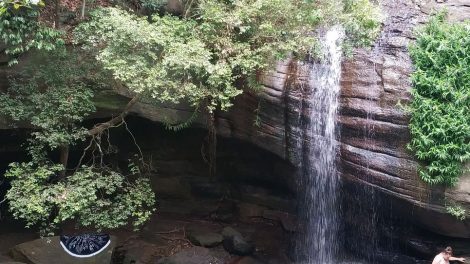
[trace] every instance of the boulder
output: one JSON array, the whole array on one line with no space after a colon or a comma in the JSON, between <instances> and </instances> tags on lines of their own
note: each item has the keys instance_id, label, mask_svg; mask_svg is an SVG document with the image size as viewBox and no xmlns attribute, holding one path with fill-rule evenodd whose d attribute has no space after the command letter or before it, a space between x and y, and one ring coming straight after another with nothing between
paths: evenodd
<instances>
[{"instance_id":1,"label":"boulder","mask_svg":"<svg viewBox=\"0 0 470 264\"><path fill-rule=\"evenodd\" d=\"M223 241L223 245L224 247L229 253L238 255L243 256L250 255L254 252L255 248L254 245L246 241L243 237L239 236L232 236L234 237L224 239Z\"/></svg>"},{"instance_id":2,"label":"boulder","mask_svg":"<svg viewBox=\"0 0 470 264\"><path fill-rule=\"evenodd\" d=\"M222 235L219 234L214 232L191 231L190 231L188 235L188 238L193 244L197 246L210 247L214 247L222 243L223 239Z\"/></svg>"},{"instance_id":3,"label":"boulder","mask_svg":"<svg viewBox=\"0 0 470 264\"><path fill-rule=\"evenodd\" d=\"M241 203L237 205L238 207L238 211L240 219L243 221L249 222L250 221L254 218L258 218L263 216L263 213L266 208L255 204L247 203Z\"/></svg>"},{"instance_id":4,"label":"boulder","mask_svg":"<svg viewBox=\"0 0 470 264\"><path fill-rule=\"evenodd\" d=\"M255 246L251 243L245 240L241 234L241 233L231 227L227 227L222 230L223 239L223 245L224 247L229 253L242 256L250 255L254 252L255 248Z\"/></svg>"},{"instance_id":5,"label":"boulder","mask_svg":"<svg viewBox=\"0 0 470 264\"><path fill-rule=\"evenodd\" d=\"M106 264L111 263L113 250L116 244L116 237L111 237L111 244L102 252L92 257L86 258L80 258L74 257L65 252L59 242L59 236L42 238L32 241L23 243L16 246L11 249L10 254L15 261L36 264Z\"/></svg>"},{"instance_id":6,"label":"boulder","mask_svg":"<svg viewBox=\"0 0 470 264\"><path fill-rule=\"evenodd\" d=\"M225 227L222 231L222 235L224 239L230 238L235 236L239 236L242 237L242 234L238 231L235 229L231 227Z\"/></svg>"},{"instance_id":7,"label":"boulder","mask_svg":"<svg viewBox=\"0 0 470 264\"><path fill-rule=\"evenodd\" d=\"M219 258L208 249L203 247L194 247L186 249L179 252L172 256L163 258L157 261L157 264L200 264L205 263L218 264L222 264L224 263L223 259Z\"/></svg>"}]
</instances>

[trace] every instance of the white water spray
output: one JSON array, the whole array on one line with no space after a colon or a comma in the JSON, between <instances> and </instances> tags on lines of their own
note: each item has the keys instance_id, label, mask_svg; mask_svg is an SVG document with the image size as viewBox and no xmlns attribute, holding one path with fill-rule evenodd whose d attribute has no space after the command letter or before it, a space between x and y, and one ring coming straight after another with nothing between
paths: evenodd
<instances>
[{"instance_id":1,"label":"white water spray","mask_svg":"<svg viewBox=\"0 0 470 264\"><path fill-rule=\"evenodd\" d=\"M303 170L303 189L304 193L300 215L306 223L306 233L301 241L302 254L306 264L331 264L336 263L339 245L338 232L340 218L339 213L339 180L336 161L337 152L336 129L336 120L340 87L341 65L342 54L341 49L341 41L343 37L343 30L339 27L334 27L328 31L321 40L322 48L322 57L319 62L312 65L309 74L309 86L312 93L309 99L311 110L305 134L304 156L302 164Z\"/></svg>"}]
</instances>

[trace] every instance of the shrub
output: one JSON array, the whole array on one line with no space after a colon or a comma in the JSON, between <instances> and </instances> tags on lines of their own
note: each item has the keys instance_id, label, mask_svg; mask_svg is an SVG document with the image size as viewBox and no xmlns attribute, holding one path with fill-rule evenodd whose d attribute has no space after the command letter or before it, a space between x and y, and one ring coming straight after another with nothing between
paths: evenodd
<instances>
[{"instance_id":1,"label":"shrub","mask_svg":"<svg viewBox=\"0 0 470 264\"><path fill-rule=\"evenodd\" d=\"M415 152L416 156L424 165L419 172L422 179L431 184L441 184L454 185L463 171L463 163L470 159L470 29L469 23L457 24L449 24L444 21L444 14L438 14L428 24L418 31L416 43L410 47L410 52L415 68L412 78L413 86L412 93L413 99L409 107L411 113L410 130L412 138L408 147Z\"/></svg>"}]
</instances>

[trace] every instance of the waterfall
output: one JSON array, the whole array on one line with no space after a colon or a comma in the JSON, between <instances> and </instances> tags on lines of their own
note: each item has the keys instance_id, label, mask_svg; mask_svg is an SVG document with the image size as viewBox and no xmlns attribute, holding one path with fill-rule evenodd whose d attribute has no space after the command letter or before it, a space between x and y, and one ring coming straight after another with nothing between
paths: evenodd
<instances>
[{"instance_id":1,"label":"waterfall","mask_svg":"<svg viewBox=\"0 0 470 264\"><path fill-rule=\"evenodd\" d=\"M338 241L339 215L339 180L336 161L337 152L336 129L336 120L338 104L338 96L340 89L341 61L342 57L341 42L344 33L340 27L333 27L321 38L322 52L319 61L310 65L309 71L308 86L311 94L307 101L310 109L304 136L302 167L302 196L299 215L306 225L305 232L299 240L298 252L307 264L334 264L337 257L340 242Z\"/></svg>"}]
</instances>

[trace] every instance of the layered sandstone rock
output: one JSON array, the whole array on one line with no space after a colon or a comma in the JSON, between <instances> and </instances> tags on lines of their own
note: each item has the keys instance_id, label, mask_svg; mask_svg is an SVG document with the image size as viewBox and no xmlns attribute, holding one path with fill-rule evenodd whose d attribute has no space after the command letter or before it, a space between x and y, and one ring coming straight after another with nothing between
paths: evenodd
<instances>
[{"instance_id":1,"label":"layered sandstone rock","mask_svg":"<svg viewBox=\"0 0 470 264\"><path fill-rule=\"evenodd\" d=\"M341 167L340 172L344 182L366 185L399 199L403 203L396 209L399 214L436 233L457 237L470 238L470 220L459 221L446 212L445 205L451 203L461 204L470 211L470 175L464 176L455 188L431 187L420 180L417 169L420 165L406 147L410 139L407 125L410 118L402 107L410 100L411 83L409 77L413 69L412 64L407 52L407 47L413 40L413 30L425 21L432 8L448 7L450 17L455 21L460 21L470 17L470 5L464 0L451 0L440 3L436 1L384 0L380 2L387 18L384 24L382 36L371 50L357 50L354 57L343 62L339 116L337 121L340 126L339 150ZM275 70L266 74L263 80L264 88L258 92L247 92L236 98L235 105L227 112L217 113L216 124L219 136L246 141L272 153L297 167L301 164L301 147L304 143L303 130L310 109L307 99L311 92L305 82L308 75L308 67L291 61L280 62ZM131 109L131 113L157 122L175 123L187 120L192 116L193 109L184 105L157 105L141 102ZM125 90L118 90L111 94L97 95L97 104L101 110L97 117L108 116L116 112L126 104L130 96ZM203 115L199 115L193 126L205 127L205 119ZM282 177L285 182L293 182L295 173L285 172ZM7 128L1 121L0 127Z\"/></svg>"},{"instance_id":2,"label":"layered sandstone rock","mask_svg":"<svg viewBox=\"0 0 470 264\"><path fill-rule=\"evenodd\" d=\"M410 94L411 85L409 77L413 69L411 61L407 53L407 46L413 39L413 29L425 20L427 16L415 7L413 3L405 1L383 1L382 5L387 17L382 36L372 51L358 51L352 60L343 63L341 105L339 121L341 125L341 155L342 167L341 174L346 182L356 182L369 185L404 202L396 209L399 214L432 231L443 235L457 237L470 237L470 221L460 221L446 212L446 205L457 204L461 205L468 211L470 207L470 177L464 175L455 188L446 188L442 186L430 186L420 180L417 169L420 165L406 147L410 137L407 126L409 117L402 107L411 99ZM424 9L459 6L462 8L449 8L449 15L454 22L469 16L467 5L459 1L448 1L444 3L428 2L420 6Z\"/></svg>"}]
</instances>

